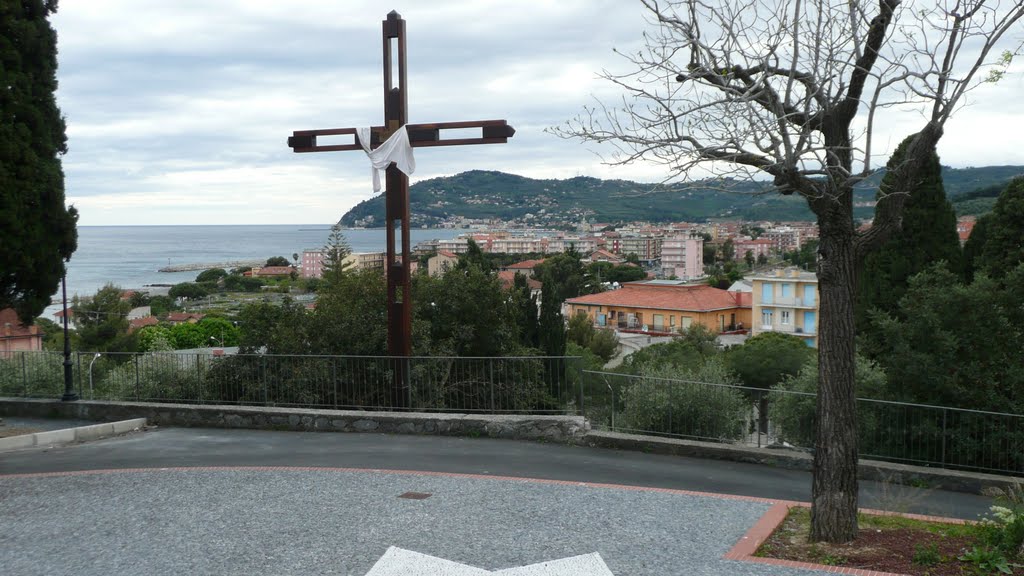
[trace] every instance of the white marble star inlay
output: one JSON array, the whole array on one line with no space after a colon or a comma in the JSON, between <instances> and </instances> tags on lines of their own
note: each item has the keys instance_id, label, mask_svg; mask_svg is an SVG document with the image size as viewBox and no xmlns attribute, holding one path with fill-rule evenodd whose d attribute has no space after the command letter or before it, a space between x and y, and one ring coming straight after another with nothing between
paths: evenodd
<instances>
[{"instance_id":1,"label":"white marble star inlay","mask_svg":"<svg viewBox=\"0 0 1024 576\"><path fill-rule=\"evenodd\" d=\"M510 576L614 576L597 552L558 560L548 561L521 567L490 571L395 547L390 547L365 576L489 576L493 575Z\"/></svg>"}]
</instances>

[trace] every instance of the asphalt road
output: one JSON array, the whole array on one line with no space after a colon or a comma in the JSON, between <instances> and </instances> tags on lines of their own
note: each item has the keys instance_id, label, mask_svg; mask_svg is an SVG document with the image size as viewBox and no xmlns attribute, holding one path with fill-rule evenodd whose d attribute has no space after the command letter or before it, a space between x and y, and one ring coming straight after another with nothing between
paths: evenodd
<instances>
[{"instance_id":1,"label":"asphalt road","mask_svg":"<svg viewBox=\"0 0 1024 576\"><path fill-rule=\"evenodd\" d=\"M52 449L37 449L0 454L0 475L48 472L136 468L254 466L331 467L442 472L517 477L666 488L777 499L809 501L811 476L806 472L749 464L562 445L493 439L422 436L394 436L379 434L286 432L251 430L163 428L116 438ZM871 482L861 482L861 505L865 507L973 519L987 510L991 500L979 496L938 490L928 490Z\"/></svg>"}]
</instances>

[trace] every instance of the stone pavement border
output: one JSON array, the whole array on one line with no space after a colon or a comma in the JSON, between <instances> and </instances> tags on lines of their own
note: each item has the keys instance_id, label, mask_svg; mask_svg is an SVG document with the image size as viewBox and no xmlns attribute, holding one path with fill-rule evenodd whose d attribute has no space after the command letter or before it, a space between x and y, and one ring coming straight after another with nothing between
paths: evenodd
<instances>
[{"instance_id":1,"label":"stone pavement border","mask_svg":"<svg viewBox=\"0 0 1024 576\"><path fill-rule=\"evenodd\" d=\"M824 565L811 563L755 556L758 549L784 521L793 507L810 507L810 503L800 502L779 502L771 507L762 517L723 558L729 560L815 570L859 576L906 576L901 574L845 567ZM965 524L965 520L942 517L866 509L861 509L862 513L887 516L894 516L919 520L957 524Z\"/></svg>"},{"instance_id":2,"label":"stone pavement border","mask_svg":"<svg viewBox=\"0 0 1024 576\"><path fill-rule=\"evenodd\" d=\"M105 438L130 432L144 428L148 421L144 418L136 418L121 421L39 432L8 437L0 439L0 452L43 446L60 446L80 442Z\"/></svg>"}]
</instances>

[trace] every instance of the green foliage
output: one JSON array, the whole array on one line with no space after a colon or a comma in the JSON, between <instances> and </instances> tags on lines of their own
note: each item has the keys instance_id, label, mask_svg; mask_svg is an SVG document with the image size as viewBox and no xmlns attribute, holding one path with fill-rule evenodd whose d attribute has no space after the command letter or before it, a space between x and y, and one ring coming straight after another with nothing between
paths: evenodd
<instances>
[{"instance_id":1,"label":"green foliage","mask_svg":"<svg viewBox=\"0 0 1024 576\"><path fill-rule=\"evenodd\" d=\"M497 277L481 269L474 260L465 260L453 269L439 277L425 276L417 279L413 301L418 311L417 316L428 326L430 341L435 348L456 356L501 356L511 353L519 347L519 333L516 323L516 310Z\"/></svg>"},{"instance_id":2,"label":"green foliage","mask_svg":"<svg viewBox=\"0 0 1024 576\"><path fill-rule=\"evenodd\" d=\"M287 258L283 256L275 256L269 258L264 265L266 267L291 266L291 262Z\"/></svg>"},{"instance_id":3,"label":"green foliage","mask_svg":"<svg viewBox=\"0 0 1024 576\"><path fill-rule=\"evenodd\" d=\"M149 306L151 307L151 314L156 317L161 318L165 317L168 313L176 308L175 304L171 298L167 296L154 296L150 298Z\"/></svg>"},{"instance_id":4,"label":"green foliage","mask_svg":"<svg viewBox=\"0 0 1024 576\"><path fill-rule=\"evenodd\" d=\"M869 315L869 325L861 340L863 350L882 365L889 376L889 392L897 400L1002 412L1021 412L1024 408L1024 400L1018 392L1024 384L1024 334L1021 329L1024 316L1020 303L1024 297L1024 264L1009 272L1004 286L985 276L979 276L969 285L942 265L937 265L911 279L906 293L894 316L879 312Z\"/></svg>"},{"instance_id":5,"label":"green foliage","mask_svg":"<svg viewBox=\"0 0 1024 576\"><path fill-rule=\"evenodd\" d=\"M25 0L20 2L5 2L0 10L0 111L0 246L0 309L13 307L24 322L29 323L43 311L58 288L68 260L77 248L77 210L65 206L64 181L60 157L67 151L64 120L55 101L57 60L57 36L47 19L58 8L55 1Z\"/></svg>"},{"instance_id":6,"label":"green foliage","mask_svg":"<svg viewBox=\"0 0 1024 576\"><path fill-rule=\"evenodd\" d=\"M805 270L815 270L817 261L817 253L819 242L815 239L809 239L802 242L799 250L788 252L783 255L784 260L795 266Z\"/></svg>"},{"instance_id":7,"label":"green foliage","mask_svg":"<svg viewBox=\"0 0 1024 576\"><path fill-rule=\"evenodd\" d=\"M565 352L567 339L566 334L565 322L560 310L561 304L556 297L558 289L552 284L544 283L542 287L541 304L538 333L538 339L540 348L545 355L552 356L563 356Z\"/></svg>"},{"instance_id":8,"label":"green foliage","mask_svg":"<svg viewBox=\"0 0 1024 576\"><path fill-rule=\"evenodd\" d=\"M263 280L259 278L232 274L223 279L223 287L225 291L240 292L259 292L265 284Z\"/></svg>"},{"instance_id":9,"label":"green foliage","mask_svg":"<svg viewBox=\"0 0 1024 576\"><path fill-rule=\"evenodd\" d=\"M147 326L141 329L138 333L138 348L140 352L164 352L174 350L173 338L170 331L167 327L159 326Z\"/></svg>"},{"instance_id":10,"label":"green foliage","mask_svg":"<svg viewBox=\"0 0 1024 576\"><path fill-rule=\"evenodd\" d=\"M539 324L537 298L533 295L526 276L520 273L516 273L511 291L511 303L514 320L518 333L518 341L523 348L539 348Z\"/></svg>"},{"instance_id":11,"label":"green foliage","mask_svg":"<svg viewBox=\"0 0 1024 576\"><path fill-rule=\"evenodd\" d=\"M908 279L936 262L945 261L952 272L959 274L962 269L962 258L955 214L943 188L940 163L937 155L933 150L922 170L922 177L911 191L889 190L890 180L888 176L882 180L882 188L891 194L910 193L905 202L901 230L895 233L880 247L866 256L858 280L855 320L857 326L864 326L869 310L876 309L892 314L896 311L900 299L906 291ZM904 139L887 164L890 170L904 162L906 148L915 136ZM879 201L884 202L879 192Z\"/></svg>"},{"instance_id":12,"label":"green foliage","mask_svg":"<svg viewBox=\"0 0 1024 576\"><path fill-rule=\"evenodd\" d=\"M574 248L548 258L534 268L534 277L543 283L542 289L544 293L542 300L542 305L548 301L560 308L562 304L566 299L597 292L600 288L592 284L581 260L581 256Z\"/></svg>"},{"instance_id":13,"label":"green foliage","mask_svg":"<svg viewBox=\"0 0 1024 576\"><path fill-rule=\"evenodd\" d=\"M644 369L642 378L631 381L622 393L624 408L621 426L626 429L707 439L738 440L745 433L744 412L748 406L743 394L737 389L727 387L739 385L738 381L718 358L713 358L701 364L682 370L669 366Z\"/></svg>"},{"instance_id":14,"label":"green foliage","mask_svg":"<svg viewBox=\"0 0 1024 576\"><path fill-rule=\"evenodd\" d=\"M743 345L730 349L725 355L725 361L730 370L736 373L745 386L756 388L768 389L780 383L784 378L795 376L814 354L814 350L806 345L800 337L774 332L766 332L748 339Z\"/></svg>"},{"instance_id":15,"label":"green foliage","mask_svg":"<svg viewBox=\"0 0 1024 576\"><path fill-rule=\"evenodd\" d=\"M181 298L193 300L201 299L209 295L209 291L206 287L196 283L180 283L171 287L169 291L169 297L176 299Z\"/></svg>"},{"instance_id":16,"label":"green foliage","mask_svg":"<svg viewBox=\"0 0 1024 576\"><path fill-rule=\"evenodd\" d=\"M671 367L680 370L702 363L708 358L717 354L717 349L713 344L709 346L684 339L677 339L671 342L656 344L645 347L625 357L617 372L628 374L641 374L645 369Z\"/></svg>"},{"instance_id":17,"label":"green foliage","mask_svg":"<svg viewBox=\"0 0 1024 576\"><path fill-rule=\"evenodd\" d=\"M200 283L216 282L222 278L228 275L227 271L221 268L213 268L200 272L197 276L195 282Z\"/></svg>"},{"instance_id":18,"label":"green foliage","mask_svg":"<svg viewBox=\"0 0 1024 576\"><path fill-rule=\"evenodd\" d=\"M597 330L591 340L588 348L594 354L606 362L610 361L615 355L618 349L619 342L617 334L613 330L604 329Z\"/></svg>"},{"instance_id":19,"label":"green foliage","mask_svg":"<svg viewBox=\"0 0 1024 576\"><path fill-rule=\"evenodd\" d=\"M0 397L32 397L55 398L60 396L64 389L62 355L57 352L36 353L17 352L7 355L0 355Z\"/></svg>"},{"instance_id":20,"label":"green foliage","mask_svg":"<svg viewBox=\"0 0 1024 576\"><path fill-rule=\"evenodd\" d=\"M569 318L566 336L568 341L576 344L582 347L589 347L590 343L596 332L590 317L584 313L578 313Z\"/></svg>"},{"instance_id":21,"label":"green foliage","mask_svg":"<svg viewBox=\"0 0 1024 576\"><path fill-rule=\"evenodd\" d=\"M310 328L306 320L307 313L304 307L286 297L280 305L267 302L249 304L242 308L238 316L240 330L239 345L241 354L265 353L270 354L311 354L311 345L309 334ZM356 332L350 338L360 333Z\"/></svg>"},{"instance_id":22,"label":"green foliage","mask_svg":"<svg viewBox=\"0 0 1024 576\"><path fill-rule=\"evenodd\" d=\"M1024 483L1019 481L1003 487L985 489L984 494L994 498L994 505L990 507L991 515L974 526L984 546L997 550L1008 558L1018 561L1024 561Z\"/></svg>"},{"instance_id":23,"label":"green foliage","mask_svg":"<svg viewBox=\"0 0 1024 576\"><path fill-rule=\"evenodd\" d=\"M981 546L977 546L957 557L960 561L970 564L973 573L979 576L990 576L998 573L1007 574L1013 574L1013 570L1009 565L1007 558L997 549Z\"/></svg>"},{"instance_id":24,"label":"green foliage","mask_svg":"<svg viewBox=\"0 0 1024 576\"><path fill-rule=\"evenodd\" d=\"M486 274L492 271L492 265L489 257L471 237L467 243L467 248L466 252L458 256L458 261L455 268L458 270L465 270L470 267L475 267Z\"/></svg>"},{"instance_id":25,"label":"green foliage","mask_svg":"<svg viewBox=\"0 0 1024 576\"><path fill-rule=\"evenodd\" d=\"M1001 280L1024 260L1024 177L1019 177L1012 180L998 198L992 211L978 220L964 249L969 279L977 274L984 274L996 280Z\"/></svg>"},{"instance_id":26,"label":"green foliage","mask_svg":"<svg viewBox=\"0 0 1024 576\"><path fill-rule=\"evenodd\" d=\"M345 262L352 252L340 224L336 224L331 227L331 231L323 248L322 269L322 278L325 283L340 283L346 270L351 267L351 262Z\"/></svg>"},{"instance_id":27,"label":"green foliage","mask_svg":"<svg viewBox=\"0 0 1024 576\"><path fill-rule=\"evenodd\" d=\"M115 359L112 369L96 370L103 375L95 380L95 397L119 400L159 401L202 398L201 383L205 367L204 357L165 352L149 354L135 358ZM110 359L104 357L105 363L111 363Z\"/></svg>"},{"instance_id":28,"label":"green foliage","mask_svg":"<svg viewBox=\"0 0 1024 576\"><path fill-rule=\"evenodd\" d=\"M942 557L938 550L937 544L933 543L927 546L919 545L915 545L915 549L912 558L912 563L919 566L934 566L942 561Z\"/></svg>"},{"instance_id":29,"label":"green foliage","mask_svg":"<svg viewBox=\"0 0 1024 576\"><path fill-rule=\"evenodd\" d=\"M615 282L622 283L642 280L646 278L646 272L640 266L626 264L616 265L609 262L593 262L587 266L586 273L597 282Z\"/></svg>"},{"instance_id":30,"label":"green foliage","mask_svg":"<svg viewBox=\"0 0 1024 576\"><path fill-rule=\"evenodd\" d=\"M72 310L81 346L87 351L125 351L126 347L123 342L118 342L127 334L128 324L127 315L131 308L130 302L121 299L122 289L111 284L107 284L90 299L74 299Z\"/></svg>"},{"instance_id":31,"label":"green foliage","mask_svg":"<svg viewBox=\"0 0 1024 576\"><path fill-rule=\"evenodd\" d=\"M306 337L311 353L347 355L382 355L387 352L386 293L386 280L379 271L371 270L347 271L334 281L325 283L320 290L316 307L308 318ZM413 347L422 343L420 337L422 333L414 320ZM414 347L414 353L422 350ZM418 303L414 295L414 306Z\"/></svg>"},{"instance_id":32,"label":"green foliage","mask_svg":"<svg viewBox=\"0 0 1024 576\"><path fill-rule=\"evenodd\" d=\"M796 376L786 378L772 389L779 392L769 395L772 420L776 426L777 434L781 439L796 446L808 448L814 446L814 427L818 386L818 358L813 355ZM886 374L880 367L870 360L858 355L855 366L855 389L857 398L886 399ZM858 412L861 453L882 455L880 443L899 442L898 438L885 436L879 432L886 423L883 412L865 409Z\"/></svg>"}]
</instances>

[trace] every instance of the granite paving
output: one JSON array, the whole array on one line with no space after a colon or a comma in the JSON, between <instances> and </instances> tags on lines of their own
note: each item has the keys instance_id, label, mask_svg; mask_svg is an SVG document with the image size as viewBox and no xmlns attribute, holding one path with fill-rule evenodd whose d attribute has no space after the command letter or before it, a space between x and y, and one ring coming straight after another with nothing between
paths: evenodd
<instances>
[{"instance_id":1,"label":"granite paving","mask_svg":"<svg viewBox=\"0 0 1024 576\"><path fill-rule=\"evenodd\" d=\"M601 561L613 575L807 575L819 572L722 560L723 556L772 504L766 501L720 498L669 491L435 474L430 475L335 469L207 468L0 476L0 566L5 575L118 575L122 574L315 575L364 576L383 561L396 560L422 554L408 569L429 569L428 556L441 568L419 574L506 574L572 576ZM398 498L408 492L431 495L422 499Z\"/></svg>"}]
</instances>

